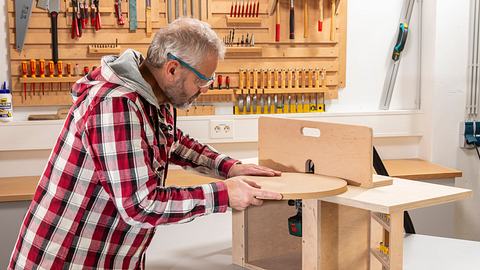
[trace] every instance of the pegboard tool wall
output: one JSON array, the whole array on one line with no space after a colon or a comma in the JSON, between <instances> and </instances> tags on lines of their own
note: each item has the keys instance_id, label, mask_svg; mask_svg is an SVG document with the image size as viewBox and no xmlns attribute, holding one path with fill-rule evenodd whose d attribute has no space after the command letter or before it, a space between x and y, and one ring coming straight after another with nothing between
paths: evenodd
<instances>
[{"instance_id":1,"label":"pegboard tool wall","mask_svg":"<svg viewBox=\"0 0 480 270\"><path fill-rule=\"evenodd\" d=\"M230 77L230 90L238 87L239 69L270 68L326 68L327 72L326 81L328 88L325 99L338 98L338 89L345 86L347 0L332 0L338 5L334 22L336 26L333 40L331 40L331 0L306 0L308 15L308 37L304 38L304 1L295 0L295 39L289 39L289 19L290 1L280 0L280 41L275 42L276 14L269 16L269 10L273 0L259 0L259 18L237 18L237 22L229 21L231 5L236 1L226 0L209 0L207 1L194 1L194 17L199 18L199 3L201 3L201 19L209 23L221 38L228 35L230 30L235 27L237 38L246 33L255 34L255 47L261 47L261 53L256 52L252 53L234 51L235 46L227 50L227 54L224 61L220 62L216 73ZM146 28L145 1L137 1L137 18L138 26L136 31L129 31L129 1L121 1L122 11L125 21L125 25L118 25L115 13L115 0L99 0L99 6L102 28L96 32L89 22L81 37L76 39L71 39L72 9L70 0L60 1L60 11L58 15L58 53L64 69L67 63L78 64L82 72L84 66L98 66L102 55L89 51L89 45L100 44L114 44L118 41L118 53L130 47L145 54L155 31L167 24L167 3L175 4L176 0L165 0L151 1L152 34L147 34ZM64 78L44 79L43 85L39 79L28 78L22 79L22 61L36 60L43 59L47 62L52 59L51 46L51 22L47 11L38 8L33 5L23 49L20 53L15 48L15 0L8 0L8 14L11 79L15 106L71 105L69 87L77 78L68 78L63 70ZM201 97L202 101L232 101L232 95L226 94L224 90L216 94L216 89ZM324 20L322 33L317 31L317 23L320 16L320 5L323 1ZM24 84L26 82L35 82L36 93L32 94L32 85L27 83L27 95L24 97ZM175 8L170 6L172 18L175 18ZM41 84L45 88L44 93L40 90ZM27 78L31 76L29 66ZM191 3L184 0L178 3ZM188 6L188 15L192 14ZM181 17L183 9L179 8ZM39 68L37 65L37 78Z\"/></svg>"}]
</instances>

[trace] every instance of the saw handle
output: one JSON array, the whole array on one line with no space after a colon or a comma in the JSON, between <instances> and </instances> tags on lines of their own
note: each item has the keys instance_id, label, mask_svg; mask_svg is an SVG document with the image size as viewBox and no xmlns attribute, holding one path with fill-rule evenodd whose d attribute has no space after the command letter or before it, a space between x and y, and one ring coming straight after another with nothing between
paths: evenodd
<instances>
[{"instance_id":1,"label":"saw handle","mask_svg":"<svg viewBox=\"0 0 480 270\"><path fill-rule=\"evenodd\" d=\"M54 11L52 12L51 13L51 25L52 35L51 33L52 41L52 59L54 63L57 63L58 61L58 40L57 21L58 13Z\"/></svg>"},{"instance_id":2,"label":"saw handle","mask_svg":"<svg viewBox=\"0 0 480 270\"><path fill-rule=\"evenodd\" d=\"M290 39L294 39L295 37L295 31L294 12L294 0L290 0L291 5L290 6L290 19L289 28L290 26L289 37Z\"/></svg>"}]
</instances>

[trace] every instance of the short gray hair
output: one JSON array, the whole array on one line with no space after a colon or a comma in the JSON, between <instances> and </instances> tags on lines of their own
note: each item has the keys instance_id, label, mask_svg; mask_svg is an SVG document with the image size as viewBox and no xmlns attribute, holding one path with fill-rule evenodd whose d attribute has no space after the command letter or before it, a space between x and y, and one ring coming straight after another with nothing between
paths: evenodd
<instances>
[{"instance_id":1,"label":"short gray hair","mask_svg":"<svg viewBox=\"0 0 480 270\"><path fill-rule=\"evenodd\" d=\"M223 43L207 23L191 18L178 18L165 27L157 31L149 47L147 54L147 62L157 68L161 68L167 60L167 54L170 53L180 58L194 67L198 68L198 66L203 60L206 55L217 55L219 59L224 59L225 47Z\"/></svg>"}]
</instances>

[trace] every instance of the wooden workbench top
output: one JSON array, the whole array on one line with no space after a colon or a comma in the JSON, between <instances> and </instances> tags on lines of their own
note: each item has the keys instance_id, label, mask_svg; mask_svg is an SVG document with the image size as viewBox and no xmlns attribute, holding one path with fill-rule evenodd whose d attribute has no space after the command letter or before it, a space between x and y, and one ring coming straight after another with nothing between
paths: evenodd
<instances>
[{"instance_id":1,"label":"wooden workbench top","mask_svg":"<svg viewBox=\"0 0 480 270\"><path fill-rule=\"evenodd\" d=\"M396 160L385 160L384 163L389 174L394 177L416 180L443 179L449 179L462 176L462 172L457 170L451 169L434 164L430 162L418 159L398 159ZM31 200L40 176L25 176L23 177L18 177L0 178L0 202L17 201ZM190 186L204 184L220 180L214 178L183 170L169 170L167 181L167 185L182 186Z\"/></svg>"},{"instance_id":2,"label":"wooden workbench top","mask_svg":"<svg viewBox=\"0 0 480 270\"><path fill-rule=\"evenodd\" d=\"M0 178L0 202L21 201L31 200L33 196L40 177L41 176L24 176L22 177L16 177ZM214 178L183 170L169 170L168 174L167 185L178 186L187 186L200 185L220 180Z\"/></svg>"},{"instance_id":3,"label":"wooden workbench top","mask_svg":"<svg viewBox=\"0 0 480 270\"><path fill-rule=\"evenodd\" d=\"M458 170L445 167L424 160L418 159L394 159L390 160L384 160L383 162L390 176L395 177L406 179L415 180L422 180L445 179L450 179L462 176L462 172Z\"/></svg>"}]
</instances>

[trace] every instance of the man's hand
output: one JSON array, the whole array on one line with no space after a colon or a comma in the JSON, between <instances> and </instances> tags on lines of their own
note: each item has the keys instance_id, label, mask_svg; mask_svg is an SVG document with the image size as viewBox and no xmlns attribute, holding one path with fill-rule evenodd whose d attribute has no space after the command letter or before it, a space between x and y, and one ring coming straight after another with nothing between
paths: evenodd
<instances>
[{"instance_id":1,"label":"man's hand","mask_svg":"<svg viewBox=\"0 0 480 270\"><path fill-rule=\"evenodd\" d=\"M263 204L263 199L280 200L284 197L279 193L273 192L260 189L260 186L254 182L243 176L238 177L230 178L224 181L227 187L229 199L229 204L231 208L241 211L246 209L248 206L252 205L259 206Z\"/></svg>"},{"instance_id":2,"label":"man's hand","mask_svg":"<svg viewBox=\"0 0 480 270\"><path fill-rule=\"evenodd\" d=\"M280 176L281 172L262 166L251 164L236 164L231 167L231 168L228 174L228 178L232 177L245 175L258 176Z\"/></svg>"}]
</instances>

